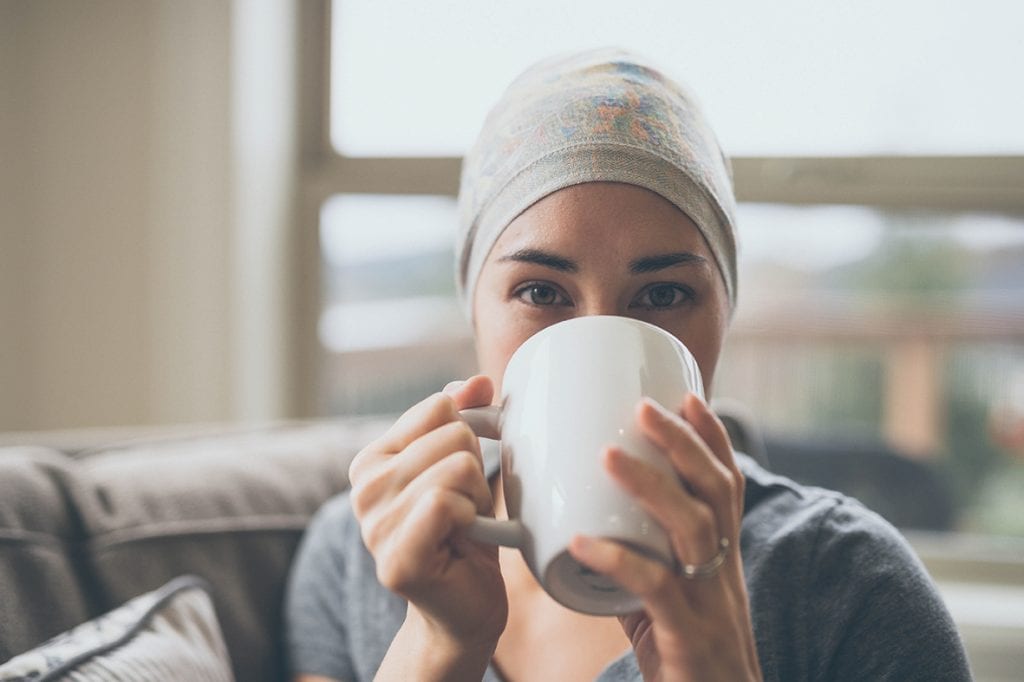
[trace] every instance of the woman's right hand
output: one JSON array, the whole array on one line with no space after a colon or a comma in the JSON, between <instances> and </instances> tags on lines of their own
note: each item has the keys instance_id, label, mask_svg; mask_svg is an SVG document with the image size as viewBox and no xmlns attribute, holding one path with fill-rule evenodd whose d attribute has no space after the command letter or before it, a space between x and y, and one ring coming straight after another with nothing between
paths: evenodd
<instances>
[{"instance_id":1,"label":"woman's right hand","mask_svg":"<svg viewBox=\"0 0 1024 682\"><path fill-rule=\"evenodd\" d=\"M463 383L452 384L408 410L385 434L362 450L350 464L351 499L364 541L375 560L378 581L410 603L401 639L429 640L434 656L439 645L451 656L487 649L488 660L507 621L508 605L496 548L471 541L464 534L478 514L492 514L492 495L484 473L478 439L458 414L461 409L490 405L494 387L488 377L476 376Z\"/></svg>"}]
</instances>

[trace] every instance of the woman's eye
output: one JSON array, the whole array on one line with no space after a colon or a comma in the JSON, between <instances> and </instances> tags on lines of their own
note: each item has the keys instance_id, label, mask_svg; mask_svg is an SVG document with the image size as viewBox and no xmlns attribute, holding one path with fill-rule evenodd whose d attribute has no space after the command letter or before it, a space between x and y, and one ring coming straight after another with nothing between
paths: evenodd
<instances>
[{"instance_id":1,"label":"woman's eye","mask_svg":"<svg viewBox=\"0 0 1024 682\"><path fill-rule=\"evenodd\" d=\"M530 284L519 289L515 294L518 299L524 302L532 305L541 306L564 305L568 304L568 299L554 287L542 284Z\"/></svg>"},{"instance_id":2,"label":"woman's eye","mask_svg":"<svg viewBox=\"0 0 1024 682\"><path fill-rule=\"evenodd\" d=\"M645 288L634 302L634 306L649 309L662 309L675 307L693 298L692 292L676 284L658 284Z\"/></svg>"}]
</instances>

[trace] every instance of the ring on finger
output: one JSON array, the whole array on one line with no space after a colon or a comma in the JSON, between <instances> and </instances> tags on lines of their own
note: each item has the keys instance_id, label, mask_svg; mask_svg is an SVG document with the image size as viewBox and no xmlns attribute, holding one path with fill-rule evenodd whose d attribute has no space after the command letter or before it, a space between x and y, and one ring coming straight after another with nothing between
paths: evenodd
<instances>
[{"instance_id":1,"label":"ring on finger","mask_svg":"<svg viewBox=\"0 0 1024 682\"><path fill-rule=\"evenodd\" d=\"M722 537L719 542L717 554L707 562L699 564L682 564L680 570L683 577L690 580L711 578L716 575L724 563L729 551L731 544L728 538Z\"/></svg>"}]
</instances>

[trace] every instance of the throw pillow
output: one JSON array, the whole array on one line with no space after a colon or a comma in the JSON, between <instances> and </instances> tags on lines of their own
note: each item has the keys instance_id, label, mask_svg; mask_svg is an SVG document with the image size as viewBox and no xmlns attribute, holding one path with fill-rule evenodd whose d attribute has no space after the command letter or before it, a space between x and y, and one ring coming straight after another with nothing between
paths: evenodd
<instances>
[{"instance_id":1,"label":"throw pillow","mask_svg":"<svg viewBox=\"0 0 1024 682\"><path fill-rule=\"evenodd\" d=\"M0 682L53 682L72 679L84 682L113 679L192 680L199 682L223 682L233 680L229 658L209 594L209 586L203 579L193 576L182 576L154 591L132 599L117 609L55 637L36 648L15 657L0 667Z\"/></svg>"}]
</instances>

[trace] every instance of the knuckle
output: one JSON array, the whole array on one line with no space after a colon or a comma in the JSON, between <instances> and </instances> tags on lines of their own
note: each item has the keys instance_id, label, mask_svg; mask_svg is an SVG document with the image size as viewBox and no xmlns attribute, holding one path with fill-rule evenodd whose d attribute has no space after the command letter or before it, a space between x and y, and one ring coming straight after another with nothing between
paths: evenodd
<instances>
[{"instance_id":1,"label":"knuckle","mask_svg":"<svg viewBox=\"0 0 1024 682\"><path fill-rule=\"evenodd\" d=\"M365 470L369 464L368 460L372 457L371 452L371 446L367 446L358 452L351 461L348 470L348 480L354 485L360 481Z\"/></svg>"},{"instance_id":2,"label":"knuckle","mask_svg":"<svg viewBox=\"0 0 1024 682\"><path fill-rule=\"evenodd\" d=\"M401 592L407 585L409 581L408 571L398 562L389 557L386 557L382 560L377 562L376 572L378 581L385 588L393 592Z\"/></svg>"},{"instance_id":3,"label":"knuckle","mask_svg":"<svg viewBox=\"0 0 1024 682\"><path fill-rule=\"evenodd\" d=\"M353 511L357 518L363 518L372 507L375 499L364 485L355 485L351 488L349 496Z\"/></svg>"},{"instance_id":4,"label":"knuckle","mask_svg":"<svg viewBox=\"0 0 1024 682\"><path fill-rule=\"evenodd\" d=\"M468 450L473 451L478 447L476 436L470 427L465 421L458 419L458 420L450 422L444 426L446 436L450 441L453 447L458 450Z\"/></svg>"},{"instance_id":5,"label":"knuckle","mask_svg":"<svg viewBox=\"0 0 1024 682\"><path fill-rule=\"evenodd\" d=\"M704 558L700 561L709 561L719 553L719 543L721 536L715 531L709 531L705 535L701 543Z\"/></svg>"},{"instance_id":6,"label":"knuckle","mask_svg":"<svg viewBox=\"0 0 1024 682\"><path fill-rule=\"evenodd\" d=\"M349 498L353 511L357 519L362 518L370 507L370 503L363 488L354 486L350 489Z\"/></svg>"},{"instance_id":7,"label":"knuckle","mask_svg":"<svg viewBox=\"0 0 1024 682\"><path fill-rule=\"evenodd\" d=\"M695 561L707 561L706 553L709 547L717 547L722 531L719 527L715 514L710 508L702 506L698 514L699 519L687 541L691 551L700 555L695 557Z\"/></svg>"},{"instance_id":8,"label":"knuckle","mask_svg":"<svg viewBox=\"0 0 1024 682\"><path fill-rule=\"evenodd\" d=\"M350 492L350 501L354 512L358 518L362 517L377 505L381 499L385 490L391 485L386 472L383 467L374 472L368 472L361 476L359 483L352 485Z\"/></svg>"},{"instance_id":9,"label":"knuckle","mask_svg":"<svg viewBox=\"0 0 1024 682\"><path fill-rule=\"evenodd\" d=\"M678 439L687 445L691 445L695 442L700 440L696 429L688 420L678 417L670 422L675 426Z\"/></svg>"},{"instance_id":10,"label":"knuckle","mask_svg":"<svg viewBox=\"0 0 1024 682\"><path fill-rule=\"evenodd\" d=\"M746 490L746 479L744 474L738 470L733 470L730 478L731 478L735 493L741 500Z\"/></svg>"},{"instance_id":11,"label":"knuckle","mask_svg":"<svg viewBox=\"0 0 1024 682\"><path fill-rule=\"evenodd\" d=\"M697 504L693 512L693 525L696 532L702 535L707 532L712 532L716 524L715 516L713 510L708 506L704 504Z\"/></svg>"},{"instance_id":12,"label":"knuckle","mask_svg":"<svg viewBox=\"0 0 1024 682\"><path fill-rule=\"evenodd\" d=\"M649 573L649 583L651 592L662 592L675 584L675 575L664 565L659 563L653 565Z\"/></svg>"},{"instance_id":13,"label":"knuckle","mask_svg":"<svg viewBox=\"0 0 1024 682\"><path fill-rule=\"evenodd\" d=\"M457 410L454 401L449 395L439 392L425 398L426 408L426 416L437 423L454 420L457 415Z\"/></svg>"},{"instance_id":14,"label":"knuckle","mask_svg":"<svg viewBox=\"0 0 1024 682\"><path fill-rule=\"evenodd\" d=\"M735 493L742 484L742 475L737 475L737 473L729 469L726 469L724 475L724 479L727 490L730 493Z\"/></svg>"},{"instance_id":15,"label":"knuckle","mask_svg":"<svg viewBox=\"0 0 1024 682\"><path fill-rule=\"evenodd\" d=\"M427 490L422 497L420 503L427 513L433 516L449 514L451 505L450 497L444 489L436 487Z\"/></svg>"},{"instance_id":16,"label":"knuckle","mask_svg":"<svg viewBox=\"0 0 1024 682\"><path fill-rule=\"evenodd\" d=\"M461 450L450 456L455 474L460 482L470 483L474 483L478 478L482 478L482 469L474 453L466 450Z\"/></svg>"},{"instance_id":17,"label":"knuckle","mask_svg":"<svg viewBox=\"0 0 1024 682\"><path fill-rule=\"evenodd\" d=\"M364 519L360 526L360 531L365 545L372 553L380 548L386 536L386 533L383 528L383 524L378 521L370 519Z\"/></svg>"},{"instance_id":18,"label":"knuckle","mask_svg":"<svg viewBox=\"0 0 1024 682\"><path fill-rule=\"evenodd\" d=\"M713 481L713 490L718 499L727 500L731 500L735 494L736 489L734 479L730 472L723 471L715 474Z\"/></svg>"}]
</instances>

